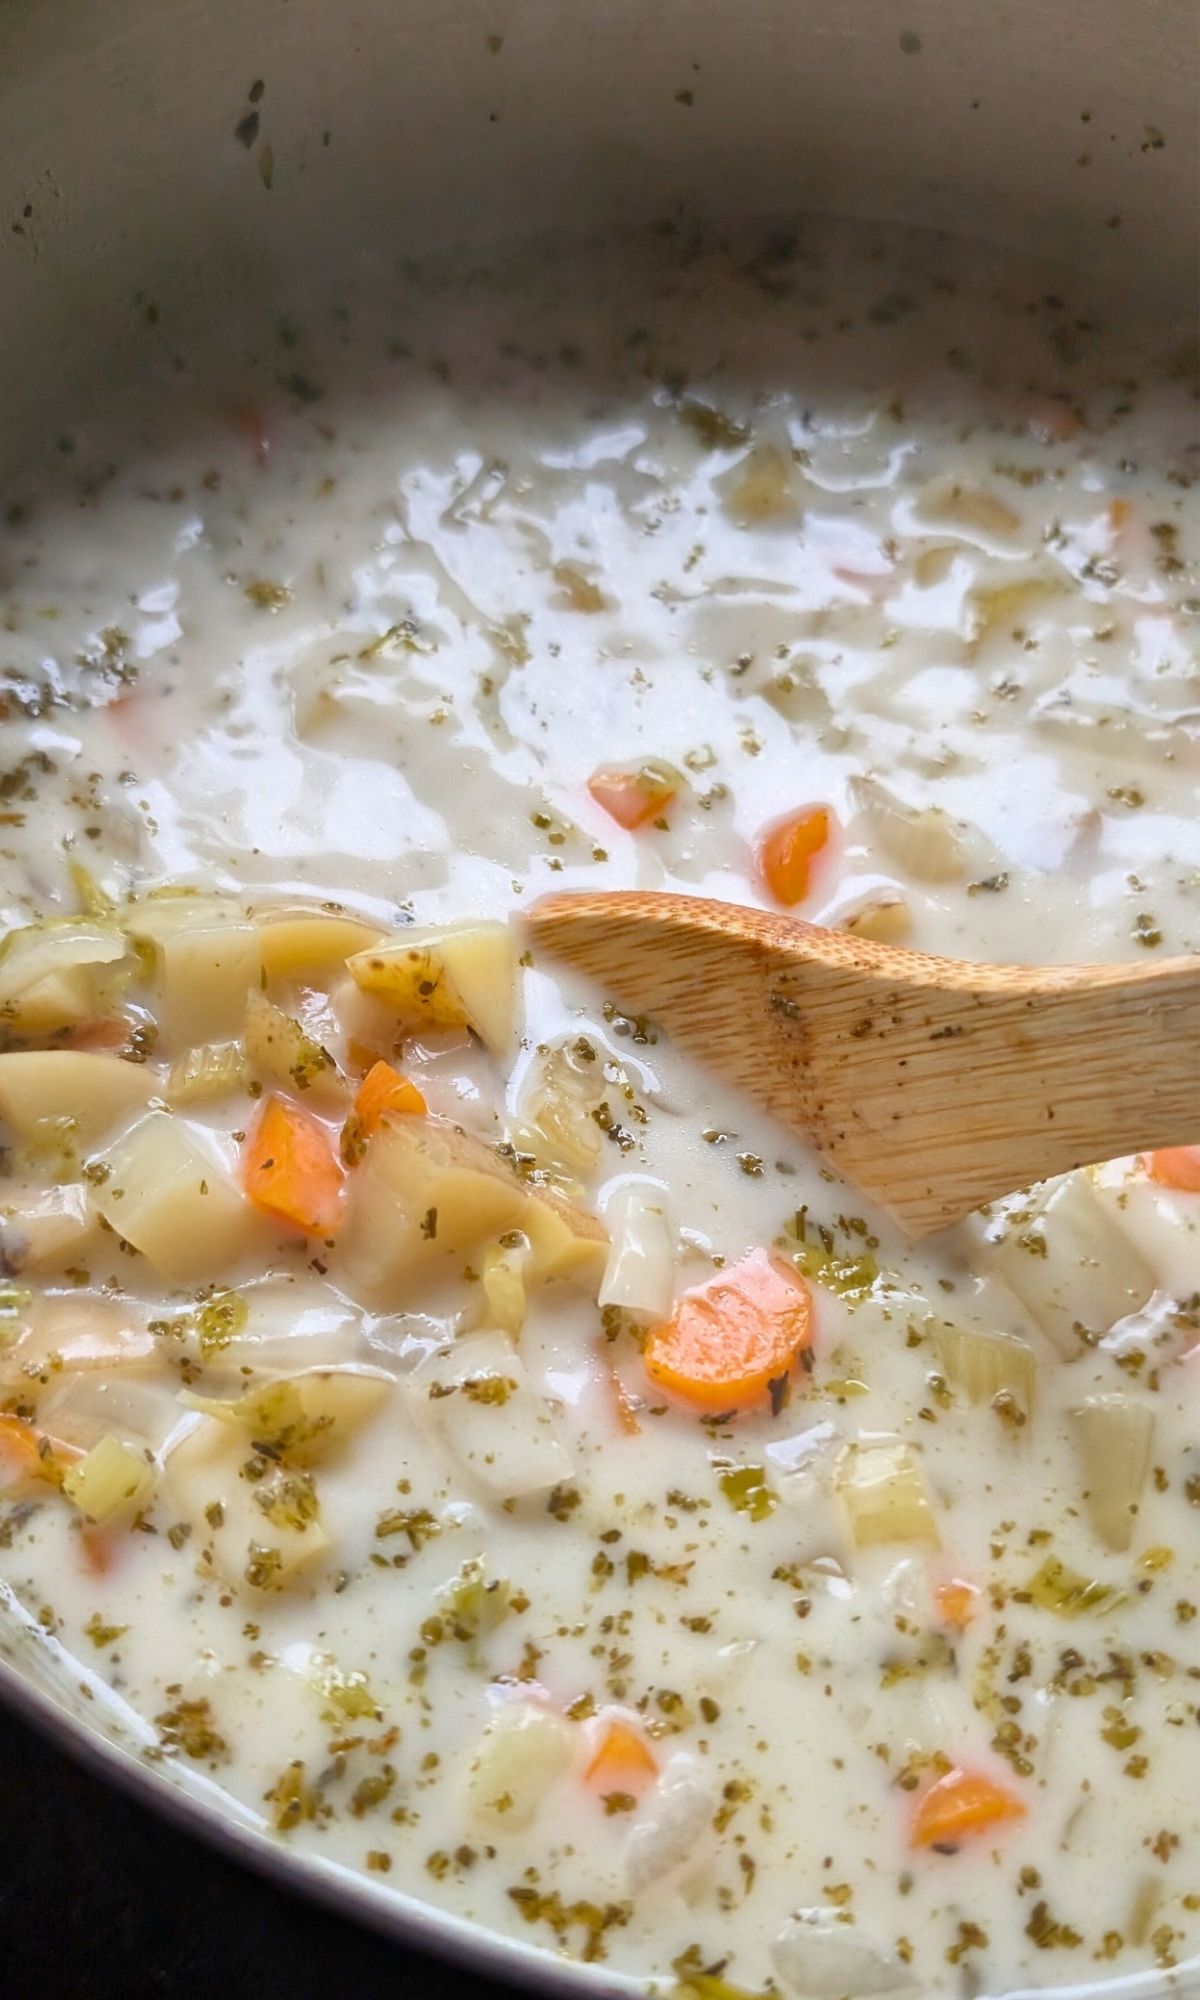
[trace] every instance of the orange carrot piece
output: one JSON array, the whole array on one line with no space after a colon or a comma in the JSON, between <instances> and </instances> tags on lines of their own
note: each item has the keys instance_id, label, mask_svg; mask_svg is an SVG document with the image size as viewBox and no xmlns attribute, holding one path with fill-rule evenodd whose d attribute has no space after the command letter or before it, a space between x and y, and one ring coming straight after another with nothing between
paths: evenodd
<instances>
[{"instance_id":1,"label":"orange carrot piece","mask_svg":"<svg viewBox=\"0 0 1200 2000\"><path fill-rule=\"evenodd\" d=\"M375 1062L361 1083L355 1099L354 1110L364 1137L369 1136L376 1130L383 1116L388 1113L424 1114L427 1109L426 1101L415 1085L387 1062L380 1060Z\"/></svg>"},{"instance_id":2,"label":"orange carrot piece","mask_svg":"<svg viewBox=\"0 0 1200 2000\"><path fill-rule=\"evenodd\" d=\"M801 1352L812 1343L812 1307L810 1290L786 1263L757 1248L736 1264L680 1296L669 1318L650 1330L643 1353L650 1379L668 1392L706 1411L741 1409L768 1397L773 1384L784 1382Z\"/></svg>"},{"instance_id":3,"label":"orange carrot piece","mask_svg":"<svg viewBox=\"0 0 1200 2000\"><path fill-rule=\"evenodd\" d=\"M67 1464L83 1455L81 1451L41 1432L26 1419L10 1414L0 1414L0 1492L29 1483L60 1486Z\"/></svg>"},{"instance_id":4,"label":"orange carrot piece","mask_svg":"<svg viewBox=\"0 0 1200 2000\"><path fill-rule=\"evenodd\" d=\"M954 1852L964 1839L974 1837L1001 1823L1025 1817L1026 1806L1020 1798L987 1775L955 1767L940 1778L917 1801L910 1824L910 1843L916 1847L935 1847L940 1851Z\"/></svg>"},{"instance_id":5,"label":"orange carrot piece","mask_svg":"<svg viewBox=\"0 0 1200 2000\"><path fill-rule=\"evenodd\" d=\"M804 808L773 823L764 830L758 844L758 862L761 878L770 895L787 908L803 901L809 892L812 860L829 844L831 816L827 807L818 804Z\"/></svg>"},{"instance_id":6,"label":"orange carrot piece","mask_svg":"<svg viewBox=\"0 0 1200 2000\"><path fill-rule=\"evenodd\" d=\"M645 1738L629 1724L618 1718L606 1723L598 1745L585 1771L585 1781L603 1795L614 1793L636 1793L651 1784L658 1775L659 1764Z\"/></svg>"},{"instance_id":7,"label":"orange carrot piece","mask_svg":"<svg viewBox=\"0 0 1200 2000\"><path fill-rule=\"evenodd\" d=\"M588 789L593 799L618 825L627 830L634 830L661 816L677 795L680 783L677 775L664 765L649 763L631 771L611 766L600 767L588 781Z\"/></svg>"},{"instance_id":8,"label":"orange carrot piece","mask_svg":"<svg viewBox=\"0 0 1200 2000\"><path fill-rule=\"evenodd\" d=\"M1150 1180L1175 1192L1200 1193L1200 1146L1161 1149L1146 1156L1145 1164Z\"/></svg>"},{"instance_id":9,"label":"orange carrot piece","mask_svg":"<svg viewBox=\"0 0 1200 2000\"><path fill-rule=\"evenodd\" d=\"M242 1176L244 1189L251 1202L272 1219L291 1224L311 1235L329 1235L338 1227L344 1177L329 1130L317 1117L273 1095L264 1101L242 1151Z\"/></svg>"},{"instance_id":10,"label":"orange carrot piece","mask_svg":"<svg viewBox=\"0 0 1200 2000\"><path fill-rule=\"evenodd\" d=\"M934 1594L940 1622L949 1629L962 1632L972 1623L978 1607L979 1587L966 1580L955 1577L942 1582L936 1588Z\"/></svg>"},{"instance_id":11,"label":"orange carrot piece","mask_svg":"<svg viewBox=\"0 0 1200 2000\"><path fill-rule=\"evenodd\" d=\"M608 1391L618 1427L623 1434L630 1436L641 1434L641 1426L638 1419L636 1405L626 1389L611 1359L608 1342L601 1336L594 1344L594 1352Z\"/></svg>"},{"instance_id":12,"label":"orange carrot piece","mask_svg":"<svg viewBox=\"0 0 1200 2000\"><path fill-rule=\"evenodd\" d=\"M81 1563L87 1574L94 1576L107 1575L112 1568L116 1551L116 1538L112 1532L93 1523L85 1523L79 1535Z\"/></svg>"}]
</instances>

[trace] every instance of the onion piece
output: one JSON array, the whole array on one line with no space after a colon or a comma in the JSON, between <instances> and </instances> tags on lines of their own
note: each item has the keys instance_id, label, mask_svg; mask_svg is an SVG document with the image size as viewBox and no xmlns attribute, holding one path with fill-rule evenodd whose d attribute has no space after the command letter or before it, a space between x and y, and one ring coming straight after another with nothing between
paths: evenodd
<instances>
[{"instance_id":1,"label":"onion piece","mask_svg":"<svg viewBox=\"0 0 1200 2000\"><path fill-rule=\"evenodd\" d=\"M603 1138L595 1114L605 1098L606 1083L601 1052L585 1037L574 1037L539 1051L532 1064L521 1093L522 1139L527 1138L539 1164L557 1172L584 1174L592 1172L599 1158Z\"/></svg>"},{"instance_id":2,"label":"onion piece","mask_svg":"<svg viewBox=\"0 0 1200 2000\"><path fill-rule=\"evenodd\" d=\"M1131 1544L1139 1503L1149 1469L1155 1422L1153 1409L1120 1391L1089 1398L1072 1412L1085 1483L1084 1496L1092 1524L1109 1551L1126 1552Z\"/></svg>"},{"instance_id":3,"label":"onion piece","mask_svg":"<svg viewBox=\"0 0 1200 2000\"><path fill-rule=\"evenodd\" d=\"M5 1346L0 1357L0 1385L56 1380L78 1371L150 1371L160 1366L161 1352L155 1338L140 1318L141 1310L81 1292L35 1299L15 1340Z\"/></svg>"},{"instance_id":4,"label":"onion piece","mask_svg":"<svg viewBox=\"0 0 1200 2000\"><path fill-rule=\"evenodd\" d=\"M157 1451L180 1421L178 1403L169 1384L126 1373L113 1374L98 1369L55 1379L38 1403L39 1422L55 1437L87 1451L109 1432Z\"/></svg>"},{"instance_id":5,"label":"onion piece","mask_svg":"<svg viewBox=\"0 0 1200 2000\"><path fill-rule=\"evenodd\" d=\"M908 1444L885 1442L849 1444L840 1455L835 1476L836 1489L846 1513L852 1541L857 1548L896 1542L920 1542L940 1546L940 1537L919 1454Z\"/></svg>"},{"instance_id":6,"label":"onion piece","mask_svg":"<svg viewBox=\"0 0 1200 2000\"><path fill-rule=\"evenodd\" d=\"M0 944L0 1023L19 1035L45 1036L101 1018L114 1011L118 993L137 968L120 929L112 921L89 918L50 919L9 932Z\"/></svg>"},{"instance_id":7,"label":"onion piece","mask_svg":"<svg viewBox=\"0 0 1200 2000\"><path fill-rule=\"evenodd\" d=\"M249 1067L244 1044L239 1040L222 1043L201 1045L186 1051L173 1062L167 1076L164 1093L167 1103L173 1108L212 1101L244 1088L249 1080Z\"/></svg>"},{"instance_id":8,"label":"onion piece","mask_svg":"<svg viewBox=\"0 0 1200 2000\"><path fill-rule=\"evenodd\" d=\"M890 1948L855 1924L847 1924L844 1911L834 1906L800 1909L789 1918L771 1945L772 1965L785 1986L804 2000L863 2000L916 1985L912 1975Z\"/></svg>"},{"instance_id":9,"label":"onion piece","mask_svg":"<svg viewBox=\"0 0 1200 2000\"><path fill-rule=\"evenodd\" d=\"M495 1331L468 1335L428 1357L404 1381L420 1431L438 1430L447 1448L485 1493L502 1501L543 1493L571 1478L574 1464L556 1432L550 1409L505 1336Z\"/></svg>"},{"instance_id":10,"label":"onion piece","mask_svg":"<svg viewBox=\"0 0 1200 2000\"><path fill-rule=\"evenodd\" d=\"M948 1322L938 1322L928 1334L946 1379L962 1389L972 1404L993 1403L998 1396L1010 1397L1027 1420L1033 1413L1037 1365L1036 1356L1028 1343L1013 1335L960 1327Z\"/></svg>"},{"instance_id":11,"label":"onion piece","mask_svg":"<svg viewBox=\"0 0 1200 2000\"><path fill-rule=\"evenodd\" d=\"M675 1292L675 1253L663 1188L655 1181L630 1179L615 1189L604 1214L610 1234L609 1253L597 1300L601 1308L612 1306L658 1319L668 1314Z\"/></svg>"},{"instance_id":12,"label":"onion piece","mask_svg":"<svg viewBox=\"0 0 1200 2000\"><path fill-rule=\"evenodd\" d=\"M276 1006L260 989L252 988L245 997L244 1046L247 1065L253 1075L288 1090L328 1101L344 1096L346 1087L329 1052L305 1031L299 1021Z\"/></svg>"},{"instance_id":13,"label":"onion piece","mask_svg":"<svg viewBox=\"0 0 1200 2000\"><path fill-rule=\"evenodd\" d=\"M1006 1206L987 1233L989 1261L1063 1357L1075 1356L1083 1340L1103 1337L1117 1321L1144 1307L1155 1289L1155 1276L1096 1195L1084 1170L1049 1180Z\"/></svg>"},{"instance_id":14,"label":"onion piece","mask_svg":"<svg viewBox=\"0 0 1200 2000\"><path fill-rule=\"evenodd\" d=\"M256 1387L233 1400L206 1397L184 1390L178 1399L187 1407L223 1423L240 1427L256 1445L265 1444L285 1463L308 1466L326 1459L373 1416L394 1387L393 1379L381 1372L346 1368L309 1371Z\"/></svg>"},{"instance_id":15,"label":"onion piece","mask_svg":"<svg viewBox=\"0 0 1200 2000\"><path fill-rule=\"evenodd\" d=\"M77 1258L97 1229L97 1217L84 1183L68 1183L60 1186L34 1189L0 1183L0 1265L11 1274L49 1269Z\"/></svg>"},{"instance_id":16,"label":"onion piece","mask_svg":"<svg viewBox=\"0 0 1200 2000\"><path fill-rule=\"evenodd\" d=\"M906 805L872 776L857 776L848 781L852 802L866 829L870 844L913 878L921 882L944 883L962 879L967 869L966 838L974 831L936 807L919 809Z\"/></svg>"}]
</instances>

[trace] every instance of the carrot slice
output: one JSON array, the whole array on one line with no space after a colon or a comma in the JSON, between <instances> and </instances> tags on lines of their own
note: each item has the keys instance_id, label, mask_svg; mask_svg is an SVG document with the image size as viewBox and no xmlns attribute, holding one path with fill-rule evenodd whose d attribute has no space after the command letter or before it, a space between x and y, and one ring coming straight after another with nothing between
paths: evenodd
<instances>
[{"instance_id":1,"label":"carrot slice","mask_svg":"<svg viewBox=\"0 0 1200 2000\"><path fill-rule=\"evenodd\" d=\"M1001 1823L1025 1817L1026 1808L1023 1800L988 1776L956 1767L937 1780L917 1801L910 1825L910 1843L917 1847L935 1847L942 1851L955 1851L964 1839L974 1837Z\"/></svg>"},{"instance_id":2,"label":"carrot slice","mask_svg":"<svg viewBox=\"0 0 1200 2000\"><path fill-rule=\"evenodd\" d=\"M83 1455L79 1450L41 1432L26 1419L10 1414L0 1414L0 1492L29 1483L61 1486L64 1472L70 1463Z\"/></svg>"},{"instance_id":3,"label":"carrot slice","mask_svg":"<svg viewBox=\"0 0 1200 2000\"><path fill-rule=\"evenodd\" d=\"M668 765L653 761L631 770L610 766L600 767L588 781L588 789L593 799L618 825L627 830L634 830L661 816L677 795L680 788L680 778Z\"/></svg>"},{"instance_id":4,"label":"carrot slice","mask_svg":"<svg viewBox=\"0 0 1200 2000\"><path fill-rule=\"evenodd\" d=\"M658 1761L643 1736L628 1723L618 1719L608 1722L585 1772L585 1781L602 1794L639 1792L653 1782L658 1773Z\"/></svg>"},{"instance_id":5,"label":"carrot slice","mask_svg":"<svg viewBox=\"0 0 1200 2000\"><path fill-rule=\"evenodd\" d=\"M276 1096L266 1098L241 1155L243 1185L249 1200L267 1216L297 1226L308 1234L329 1235L336 1227L340 1216L343 1176L329 1131L316 1117Z\"/></svg>"},{"instance_id":6,"label":"carrot slice","mask_svg":"<svg viewBox=\"0 0 1200 2000\"><path fill-rule=\"evenodd\" d=\"M804 808L775 822L765 829L759 839L758 860L760 875L769 893L784 906L790 907L802 901L809 892L812 860L828 845L832 818L828 808L819 804Z\"/></svg>"},{"instance_id":7,"label":"carrot slice","mask_svg":"<svg viewBox=\"0 0 1200 2000\"><path fill-rule=\"evenodd\" d=\"M745 1408L767 1397L773 1384L786 1378L801 1352L811 1344L812 1310L810 1290L789 1266L758 1248L736 1264L682 1295L669 1318L650 1330L643 1353L647 1372L660 1387L705 1411Z\"/></svg>"},{"instance_id":8,"label":"carrot slice","mask_svg":"<svg viewBox=\"0 0 1200 2000\"><path fill-rule=\"evenodd\" d=\"M1187 1146L1159 1150L1146 1156L1146 1167L1150 1178L1155 1182L1174 1191L1200 1193L1200 1148Z\"/></svg>"},{"instance_id":9,"label":"carrot slice","mask_svg":"<svg viewBox=\"0 0 1200 2000\"><path fill-rule=\"evenodd\" d=\"M936 1587L934 1595L940 1620L943 1625L955 1631L964 1631L973 1620L977 1609L980 1592L977 1586L964 1579L952 1578L941 1583Z\"/></svg>"},{"instance_id":10,"label":"carrot slice","mask_svg":"<svg viewBox=\"0 0 1200 2000\"><path fill-rule=\"evenodd\" d=\"M415 1085L387 1062L380 1060L375 1062L361 1083L355 1099L354 1110L364 1137L373 1134L385 1113L424 1114L427 1109L426 1101Z\"/></svg>"}]
</instances>

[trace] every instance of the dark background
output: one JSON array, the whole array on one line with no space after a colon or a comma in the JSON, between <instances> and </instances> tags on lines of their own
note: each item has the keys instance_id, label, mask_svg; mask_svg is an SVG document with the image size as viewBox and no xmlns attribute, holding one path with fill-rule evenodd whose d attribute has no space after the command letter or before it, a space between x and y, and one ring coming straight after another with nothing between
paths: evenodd
<instances>
[{"instance_id":1,"label":"dark background","mask_svg":"<svg viewBox=\"0 0 1200 2000\"><path fill-rule=\"evenodd\" d=\"M4 2000L244 2000L443 2000L511 2000L512 1990L405 1951L240 1869L86 1773L18 1720L0 1710L0 1993Z\"/></svg>"}]
</instances>

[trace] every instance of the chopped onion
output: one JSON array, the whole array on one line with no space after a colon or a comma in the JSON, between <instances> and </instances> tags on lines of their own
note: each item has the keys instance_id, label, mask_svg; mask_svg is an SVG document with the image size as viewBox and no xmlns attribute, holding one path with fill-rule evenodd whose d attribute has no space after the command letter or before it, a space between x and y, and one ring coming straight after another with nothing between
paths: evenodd
<instances>
[{"instance_id":1,"label":"chopped onion","mask_svg":"<svg viewBox=\"0 0 1200 2000\"><path fill-rule=\"evenodd\" d=\"M852 1540L857 1547L896 1542L925 1542L936 1546L941 1543L935 1514L928 1492L919 1454L907 1444L886 1442L847 1445L839 1458L836 1475L836 1488L847 1515Z\"/></svg>"},{"instance_id":2,"label":"chopped onion","mask_svg":"<svg viewBox=\"0 0 1200 2000\"><path fill-rule=\"evenodd\" d=\"M998 1396L1010 1397L1026 1419L1033 1413L1037 1364L1035 1355L1028 1343L1013 1335L960 1327L948 1322L938 1322L928 1334L944 1375L949 1381L963 1390L971 1403L993 1403Z\"/></svg>"},{"instance_id":3,"label":"chopped onion","mask_svg":"<svg viewBox=\"0 0 1200 2000\"><path fill-rule=\"evenodd\" d=\"M1047 1182L1005 1206L1000 1219L987 1230L991 1263L1059 1352L1068 1359L1078 1352L1081 1340L1101 1338L1118 1320L1146 1305L1155 1288L1155 1276L1096 1196L1086 1172L1078 1171Z\"/></svg>"},{"instance_id":4,"label":"chopped onion","mask_svg":"<svg viewBox=\"0 0 1200 2000\"><path fill-rule=\"evenodd\" d=\"M498 1708L483 1732L467 1780L468 1799L473 1816L494 1831L522 1832L532 1824L549 1790L572 1762L573 1744L571 1726L545 1708L528 1701L516 1701Z\"/></svg>"},{"instance_id":5,"label":"chopped onion","mask_svg":"<svg viewBox=\"0 0 1200 2000\"><path fill-rule=\"evenodd\" d=\"M622 1183L613 1193L604 1213L610 1234L610 1248L598 1296L600 1307L612 1306L658 1319L668 1314L675 1291L675 1250L668 1219L664 1189L655 1181L631 1179Z\"/></svg>"},{"instance_id":6,"label":"chopped onion","mask_svg":"<svg viewBox=\"0 0 1200 2000\"><path fill-rule=\"evenodd\" d=\"M524 1325L527 1298L525 1280L525 1268L528 1257L528 1244L522 1236L517 1242L507 1244L500 1239L485 1247L481 1261L480 1279L483 1310L479 1324L500 1330L514 1340L518 1338Z\"/></svg>"},{"instance_id":7,"label":"chopped onion","mask_svg":"<svg viewBox=\"0 0 1200 2000\"><path fill-rule=\"evenodd\" d=\"M967 858L964 839L972 831L937 807L918 809L904 804L873 777L852 777L849 786L852 802L867 831L870 844L882 852L888 860L921 882L944 883L961 879L966 872Z\"/></svg>"},{"instance_id":8,"label":"chopped onion","mask_svg":"<svg viewBox=\"0 0 1200 2000\"><path fill-rule=\"evenodd\" d=\"M147 1501L155 1483L154 1469L143 1453L137 1452L112 1434L106 1434L80 1459L73 1462L63 1474L62 1489L67 1498L96 1524L109 1524L133 1513Z\"/></svg>"},{"instance_id":9,"label":"chopped onion","mask_svg":"<svg viewBox=\"0 0 1200 2000\"><path fill-rule=\"evenodd\" d=\"M112 921L89 918L50 919L9 932L0 944L0 1023L18 1035L48 1035L101 1018L113 1011L118 993L136 969L121 930Z\"/></svg>"},{"instance_id":10,"label":"chopped onion","mask_svg":"<svg viewBox=\"0 0 1200 2000\"><path fill-rule=\"evenodd\" d=\"M97 1217L83 1183L70 1183L54 1187L34 1189L0 1184L0 1265L11 1273L46 1270L77 1258L97 1228Z\"/></svg>"},{"instance_id":11,"label":"chopped onion","mask_svg":"<svg viewBox=\"0 0 1200 2000\"><path fill-rule=\"evenodd\" d=\"M132 1127L109 1151L101 1164L107 1170L94 1189L95 1202L117 1235L137 1248L164 1277L179 1285L200 1284L228 1271L248 1250L263 1226L236 1186L182 1120L166 1112L152 1112Z\"/></svg>"},{"instance_id":12,"label":"chopped onion","mask_svg":"<svg viewBox=\"0 0 1200 2000\"><path fill-rule=\"evenodd\" d=\"M874 1996L914 1987L913 1977L893 1951L875 1937L846 1920L846 1911L836 1907L799 1909L788 1919L770 1947L773 1966L786 1987L804 2000L871 2000Z\"/></svg>"},{"instance_id":13,"label":"chopped onion","mask_svg":"<svg viewBox=\"0 0 1200 2000\"><path fill-rule=\"evenodd\" d=\"M82 1292L35 1299L15 1340L5 1345L0 1363L0 1381L11 1383L57 1378L79 1371L138 1371L155 1368L162 1358L154 1336L131 1306Z\"/></svg>"},{"instance_id":14,"label":"chopped onion","mask_svg":"<svg viewBox=\"0 0 1200 2000\"><path fill-rule=\"evenodd\" d=\"M534 1059L521 1094L522 1138L527 1139L540 1165L567 1174L590 1174L599 1158L603 1138L595 1116L607 1092L601 1052L583 1036L540 1050Z\"/></svg>"},{"instance_id":15,"label":"chopped onion","mask_svg":"<svg viewBox=\"0 0 1200 2000\"><path fill-rule=\"evenodd\" d=\"M111 1432L157 1451L180 1420L178 1403L169 1385L128 1374L112 1374L95 1370L55 1379L39 1401L39 1420L52 1435L86 1451Z\"/></svg>"},{"instance_id":16,"label":"chopped onion","mask_svg":"<svg viewBox=\"0 0 1200 2000\"><path fill-rule=\"evenodd\" d=\"M1153 1409L1120 1391L1087 1399L1073 1413L1085 1484L1084 1495L1092 1524L1108 1549L1123 1553L1131 1544L1140 1499L1149 1469L1155 1422Z\"/></svg>"},{"instance_id":17,"label":"chopped onion","mask_svg":"<svg viewBox=\"0 0 1200 2000\"><path fill-rule=\"evenodd\" d=\"M492 1331L468 1335L428 1357L404 1381L420 1430L438 1429L448 1449L485 1493L502 1501L543 1493L572 1478L573 1462L557 1434L550 1409L505 1336Z\"/></svg>"}]
</instances>

